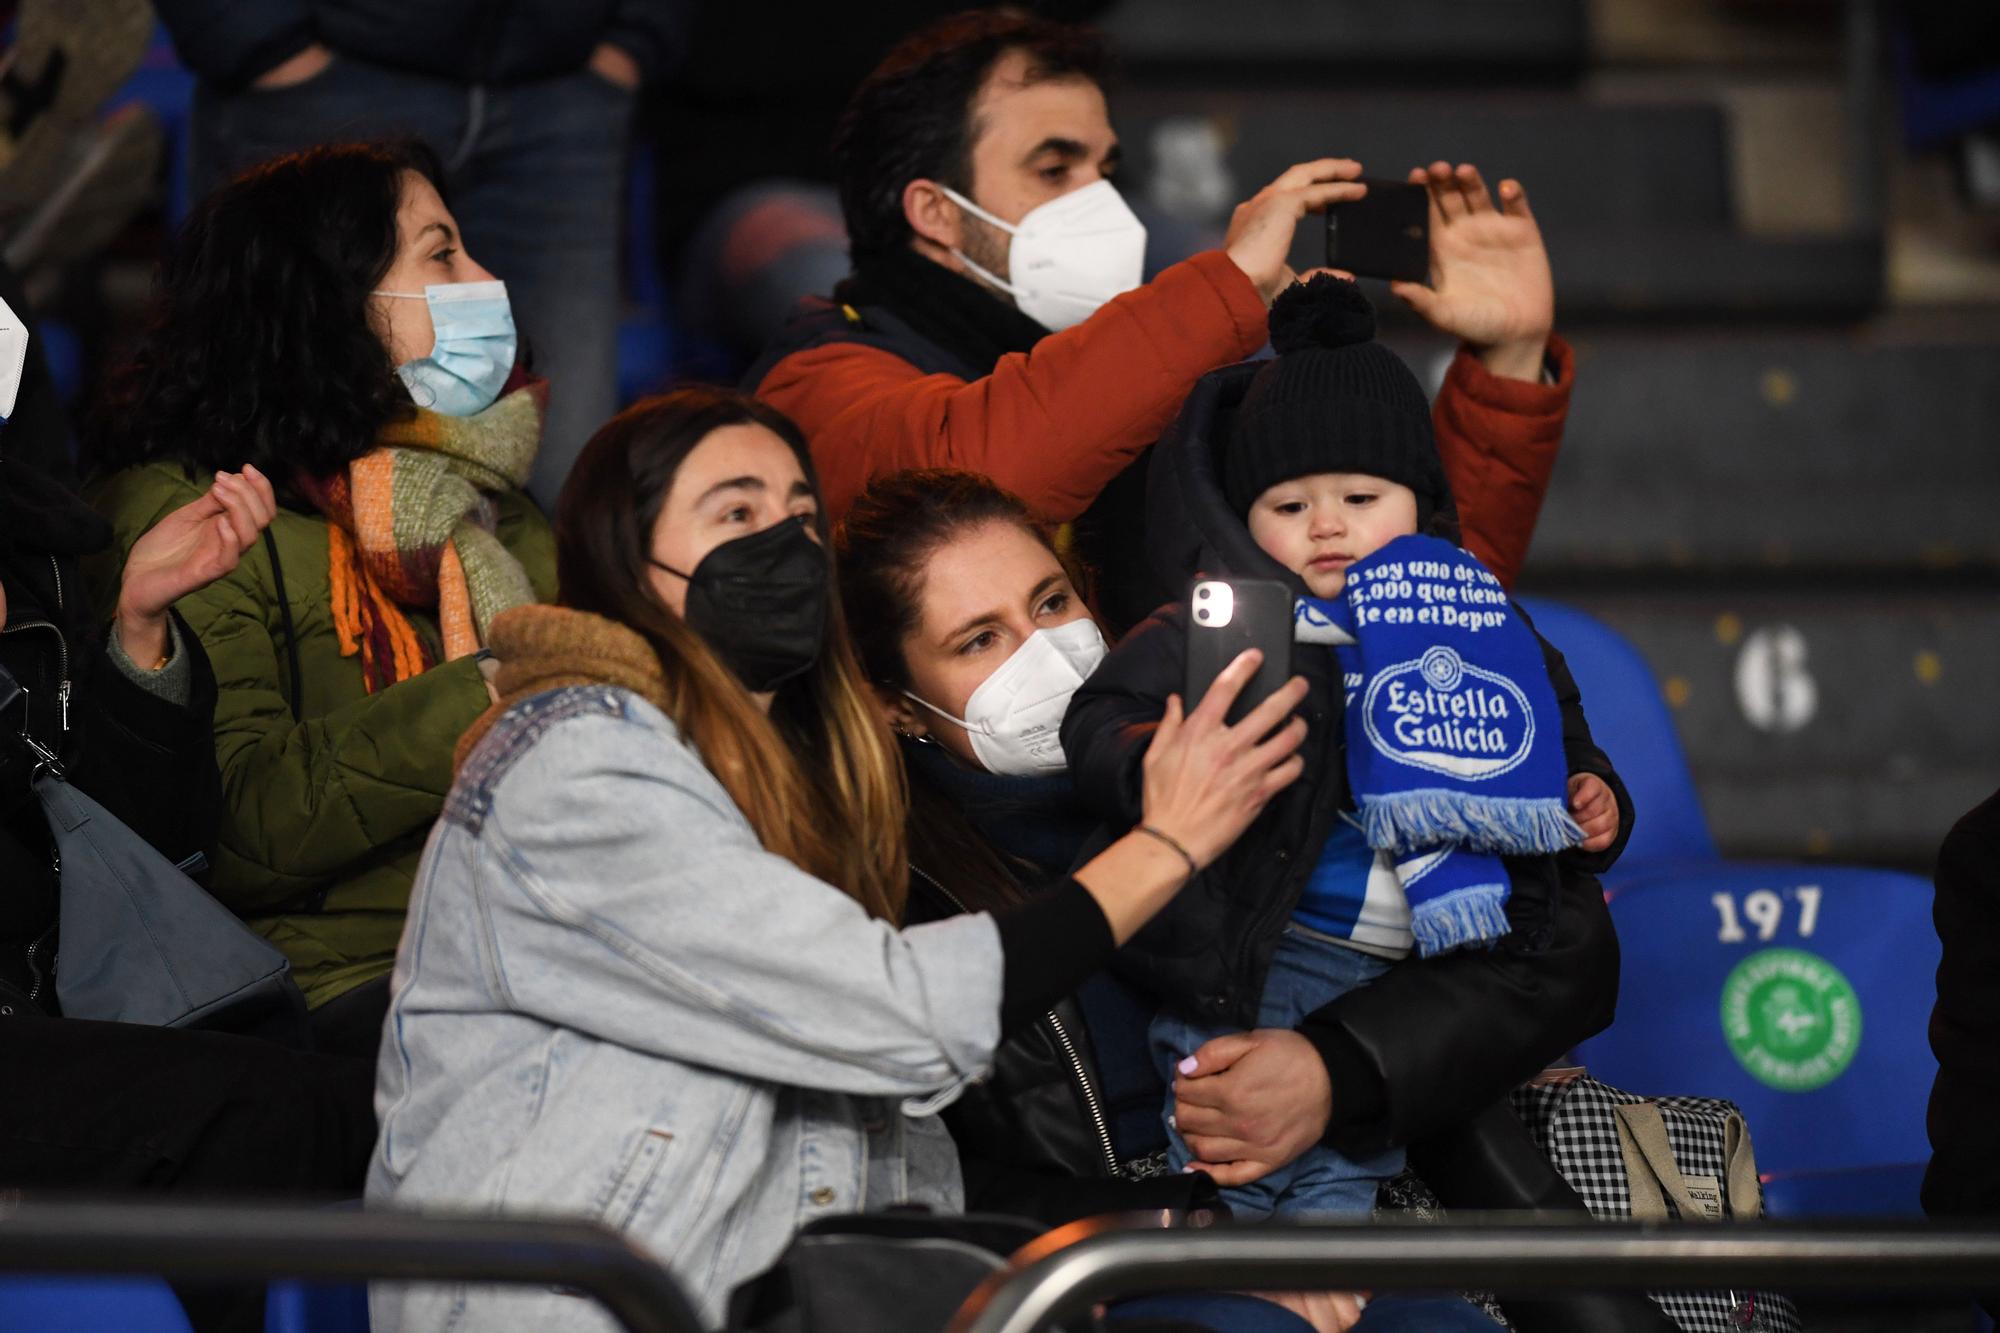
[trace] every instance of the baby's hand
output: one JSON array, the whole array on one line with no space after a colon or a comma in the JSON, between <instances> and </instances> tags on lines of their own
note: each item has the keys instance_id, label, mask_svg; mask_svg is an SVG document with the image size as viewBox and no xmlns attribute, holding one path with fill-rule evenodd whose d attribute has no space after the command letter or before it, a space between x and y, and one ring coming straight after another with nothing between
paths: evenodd
<instances>
[{"instance_id":1,"label":"baby's hand","mask_svg":"<svg viewBox=\"0 0 2000 1333\"><path fill-rule=\"evenodd\" d=\"M1588 853L1601 851L1612 845L1619 831L1619 813L1616 798L1606 783L1594 774L1578 773L1570 775L1568 785L1569 812L1587 836L1579 847Z\"/></svg>"}]
</instances>

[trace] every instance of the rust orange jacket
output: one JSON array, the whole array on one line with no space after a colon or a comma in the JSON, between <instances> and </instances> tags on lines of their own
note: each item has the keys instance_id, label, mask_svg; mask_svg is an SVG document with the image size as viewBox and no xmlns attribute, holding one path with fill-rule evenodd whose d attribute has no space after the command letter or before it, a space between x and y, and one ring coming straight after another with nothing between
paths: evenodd
<instances>
[{"instance_id":1,"label":"rust orange jacket","mask_svg":"<svg viewBox=\"0 0 2000 1333\"><path fill-rule=\"evenodd\" d=\"M825 500L836 522L872 477L915 467L956 467L983 473L1057 522L1082 514L1102 488L1166 430L1198 378L1211 370L1247 358L1266 342L1266 308L1250 279L1222 251L1209 251L1175 265L1072 328L1046 336L1029 352L1007 354L987 376L972 379L924 371L877 342L834 339L806 346L777 360L755 385L756 396L793 418L809 440ZM1523 563L1558 451L1570 393L1573 357L1560 338L1550 339L1551 385L1494 377L1464 348L1455 357L1434 405L1435 430L1443 464L1459 507L1465 545L1510 587Z\"/></svg>"}]
</instances>

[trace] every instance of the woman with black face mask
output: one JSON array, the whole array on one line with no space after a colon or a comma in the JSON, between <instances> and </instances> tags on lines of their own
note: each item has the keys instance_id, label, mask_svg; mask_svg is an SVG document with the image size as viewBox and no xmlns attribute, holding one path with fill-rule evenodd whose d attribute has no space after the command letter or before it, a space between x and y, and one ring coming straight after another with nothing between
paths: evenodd
<instances>
[{"instance_id":1,"label":"woman with black face mask","mask_svg":"<svg viewBox=\"0 0 2000 1333\"><path fill-rule=\"evenodd\" d=\"M1222 714L1257 663L1246 655L1196 713L1163 724L1145 782L1145 824L1020 910L904 928L906 791L896 750L846 638L810 456L794 425L754 400L716 389L688 389L635 406L597 433L570 474L556 520L560 606L514 608L495 621L501 699L460 742L456 780L417 875L378 1073L384 1127L367 1184L371 1203L583 1214L623 1230L671 1266L714 1324L733 1285L771 1265L803 1221L910 1201L954 1209L963 1202L956 1154L934 1114L988 1070L997 1041L1079 983L1227 844L1294 774L1297 727L1276 727L1299 695L1289 686L1232 728ZM375 1328L492 1327L598 1327L584 1302L551 1293L385 1286L373 1295Z\"/></svg>"}]
</instances>

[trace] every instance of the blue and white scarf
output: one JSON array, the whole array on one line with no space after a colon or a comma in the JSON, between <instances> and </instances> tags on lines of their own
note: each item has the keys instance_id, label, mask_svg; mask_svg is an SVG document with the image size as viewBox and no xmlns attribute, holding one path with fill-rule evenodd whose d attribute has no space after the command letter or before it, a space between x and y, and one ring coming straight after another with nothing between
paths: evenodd
<instances>
[{"instance_id":1,"label":"blue and white scarf","mask_svg":"<svg viewBox=\"0 0 2000 1333\"><path fill-rule=\"evenodd\" d=\"M1411 910L1411 930L1421 957L1471 945L1490 945L1509 931L1505 908L1510 886L1500 855L1550 854L1577 844L1584 836L1568 813L1560 713L1539 641L1514 610L1498 580L1467 552L1441 539L1415 535L1399 538L1349 568L1341 600L1299 599L1294 639L1334 646L1347 682L1345 715L1349 780L1369 846L1392 855Z\"/></svg>"}]
</instances>

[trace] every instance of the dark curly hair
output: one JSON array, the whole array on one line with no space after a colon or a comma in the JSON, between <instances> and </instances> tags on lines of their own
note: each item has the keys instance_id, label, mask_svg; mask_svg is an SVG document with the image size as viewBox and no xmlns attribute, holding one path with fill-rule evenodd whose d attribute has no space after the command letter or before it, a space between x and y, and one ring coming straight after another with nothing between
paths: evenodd
<instances>
[{"instance_id":1,"label":"dark curly hair","mask_svg":"<svg viewBox=\"0 0 2000 1333\"><path fill-rule=\"evenodd\" d=\"M1102 84L1108 62L1102 37L1094 28L1002 8L961 13L928 24L899 43L861 84L838 122L832 146L843 216L855 255L891 253L913 234L903 213L902 194L912 180L930 179L971 194L972 104L995 64L1011 50L1028 54L1030 82L1079 76Z\"/></svg>"},{"instance_id":2,"label":"dark curly hair","mask_svg":"<svg viewBox=\"0 0 2000 1333\"><path fill-rule=\"evenodd\" d=\"M368 450L383 427L415 411L371 316L369 296L394 262L405 173L416 172L442 190L442 166L429 147L411 140L316 147L255 166L202 200L181 230L163 267L148 329L128 361L114 372L85 432L85 462L96 472L161 460L178 462L195 475L254 464L281 487L297 477L328 477Z\"/></svg>"}]
</instances>

